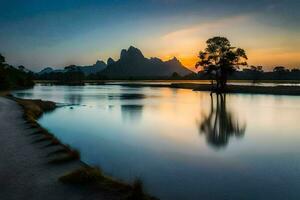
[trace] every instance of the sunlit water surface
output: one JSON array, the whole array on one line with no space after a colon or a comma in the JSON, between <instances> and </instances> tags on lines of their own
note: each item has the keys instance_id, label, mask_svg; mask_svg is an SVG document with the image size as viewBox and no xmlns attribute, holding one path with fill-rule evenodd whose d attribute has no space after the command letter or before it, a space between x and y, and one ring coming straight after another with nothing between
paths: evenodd
<instances>
[{"instance_id":1,"label":"sunlit water surface","mask_svg":"<svg viewBox=\"0 0 300 200\"><path fill-rule=\"evenodd\" d=\"M82 160L92 165L100 166L106 173L127 181L132 181L136 176L142 179L148 192L164 200L179 200L183 199L192 200L250 200L257 199L287 200L300 199L300 97L263 95L230 95L211 99L209 93L178 89L142 87L128 87L116 85L58 86L47 86L37 85L32 89L13 93L18 97L48 100L68 104L44 115L39 119L40 123L64 142L78 149L81 153Z\"/></svg>"}]
</instances>

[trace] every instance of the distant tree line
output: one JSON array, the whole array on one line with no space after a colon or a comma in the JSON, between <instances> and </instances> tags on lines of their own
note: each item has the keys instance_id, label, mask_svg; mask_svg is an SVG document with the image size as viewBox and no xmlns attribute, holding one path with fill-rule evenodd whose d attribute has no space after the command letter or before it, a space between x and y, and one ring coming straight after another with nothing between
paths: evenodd
<instances>
[{"instance_id":1,"label":"distant tree line","mask_svg":"<svg viewBox=\"0 0 300 200\"><path fill-rule=\"evenodd\" d=\"M82 71L79 70L75 67L70 66L65 68L68 70L65 72L54 72L38 75L40 74L35 74L34 78L38 80L44 80L57 81L58 84L78 85L80 85L84 84L84 80L87 78Z\"/></svg>"},{"instance_id":2,"label":"distant tree line","mask_svg":"<svg viewBox=\"0 0 300 200\"><path fill-rule=\"evenodd\" d=\"M228 76L229 81L230 80L252 80L253 82L257 81L266 80L300 80L300 69L297 68L289 69L283 66L278 66L274 67L272 71L268 71L266 72L264 71L262 66L251 66L241 70L237 70ZM200 79L211 79L210 75L207 74L203 71L199 71L198 75Z\"/></svg>"},{"instance_id":3,"label":"distant tree line","mask_svg":"<svg viewBox=\"0 0 300 200\"><path fill-rule=\"evenodd\" d=\"M212 80L212 91L218 93L222 93L226 92L226 84L228 80L251 80L255 81L264 80L300 80L300 70L295 68L295 69L290 70L282 66L275 66L272 72L264 72L262 66L248 66L247 61L247 56L245 50L231 46L231 44L227 38L223 37L214 37L206 40L206 47L204 50L200 51L198 57L199 59L195 66L197 68L201 68L198 74L198 79L208 79ZM240 70L242 66L245 69Z\"/></svg>"},{"instance_id":4,"label":"distant tree line","mask_svg":"<svg viewBox=\"0 0 300 200\"><path fill-rule=\"evenodd\" d=\"M300 80L300 69L294 68L296 69L289 69L282 66L274 67L273 71L267 72L264 71L262 66L251 66L241 70L236 70L227 75L228 80L249 80L253 81L266 80ZM54 72L42 74L41 75L35 74L33 75L34 79L39 80L43 80L56 81L63 84L82 84L86 80L112 80L112 78L108 76L98 73L86 75L82 72L78 70L70 70L67 72ZM185 76L181 76L175 71L171 76L157 77L127 77L126 80L143 80L147 79L152 80L150 79L157 80L157 79L164 80L198 80L196 79L205 80L210 80L214 79L212 75L207 73L205 71L201 71L197 73L192 73Z\"/></svg>"},{"instance_id":5,"label":"distant tree line","mask_svg":"<svg viewBox=\"0 0 300 200\"><path fill-rule=\"evenodd\" d=\"M5 62L5 57L0 54L0 90L16 89L23 88L32 87L34 84L33 80L35 75L31 72L26 70L25 66L20 66L16 68L6 63Z\"/></svg>"}]
</instances>

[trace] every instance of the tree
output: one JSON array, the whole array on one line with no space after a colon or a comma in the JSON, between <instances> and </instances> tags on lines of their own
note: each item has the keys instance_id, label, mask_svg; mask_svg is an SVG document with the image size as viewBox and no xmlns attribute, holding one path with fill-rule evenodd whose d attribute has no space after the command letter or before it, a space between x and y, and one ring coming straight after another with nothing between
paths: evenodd
<instances>
[{"instance_id":1,"label":"tree","mask_svg":"<svg viewBox=\"0 0 300 200\"><path fill-rule=\"evenodd\" d=\"M25 66L21 65L17 67L20 71L25 71L26 67L25 69Z\"/></svg>"},{"instance_id":2,"label":"tree","mask_svg":"<svg viewBox=\"0 0 300 200\"><path fill-rule=\"evenodd\" d=\"M31 76L25 72L18 69L10 65L5 63L5 57L0 54L0 90L4 90L11 89L19 88L30 87L34 85L34 83Z\"/></svg>"},{"instance_id":3,"label":"tree","mask_svg":"<svg viewBox=\"0 0 300 200\"><path fill-rule=\"evenodd\" d=\"M261 73L263 73L264 72L263 67L263 66L257 66L257 71Z\"/></svg>"},{"instance_id":4,"label":"tree","mask_svg":"<svg viewBox=\"0 0 300 200\"><path fill-rule=\"evenodd\" d=\"M288 72L290 70L287 69L283 66L276 66L275 68L274 66L273 72L280 73Z\"/></svg>"},{"instance_id":5,"label":"tree","mask_svg":"<svg viewBox=\"0 0 300 200\"><path fill-rule=\"evenodd\" d=\"M250 68L250 69L252 72L256 72L258 70L256 66L251 65Z\"/></svg>"},{"instance_id":6,"label":"tree","mask_svg":"<svg viewBox=\"0 0 300 200\"><path fill-rule=\"evenodd\" d=\"M206 74L211 74L216 81L217 85L216 89L218 93L224 92L226 87L228 76L241 66L246 66L247 64L246 60L248 59L245 50L240 48L232 47L229 40L224 37L214 37L206 41L207 46L204 50L199 52L199 61L195 64L196 68L201 67Z\"/></svg>"},{"instance_id":7,"label":"tree","mask_svg":"<svg viewBox=\"0 0 300 200\"><path fill-rule=\"evenodd\" d=\"M6 57L2 56L2 54L0 54L0 64L1 66L4 62L5 64L5 58Z\"/></svg>"}]
</instances>

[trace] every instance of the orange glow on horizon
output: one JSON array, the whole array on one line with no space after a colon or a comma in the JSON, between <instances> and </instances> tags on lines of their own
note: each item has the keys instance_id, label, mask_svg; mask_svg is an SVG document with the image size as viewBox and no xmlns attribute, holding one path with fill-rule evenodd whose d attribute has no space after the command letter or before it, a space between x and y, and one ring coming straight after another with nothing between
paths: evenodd
<instances>
[{"instance_id":1,"label":"orange glow on horizon","mask_svg":"<svg viewBox=\"0 0 300 200\"><path fill-rule=\"evenodd\" d=\"M259 65L263 66L266 71L272 70L275 66L284 66L291 69L294 68L300 68L300 51L288 52L283 51L285 50L277 49L265 49L249 50L245 49L247 53L248 57L247 61L249 66L254 65L258 66ZM164 55L160 56L164 61L169 60L175 57L186 67L193 71L197 71L195 67L196 62L198 61L198 57L196 53L187 54L181 53L173 53L175 54ZM199 51L201 50L199 47Z\"/></svg>"},{"instance_id":2,"label":"orange glow on horizon","mask_svg":"<svg viewBox=\"0 0 300 200\"><path fill-rule=\"evenodd\" d=\"M174 30L164 34L157 38L151 38L145 42L144 47L149 50L148 55L154 55L159 57L163 60L167 60L171 59L175 56L180 60L182 64L191 70L196 71L195 67L194 67L198 59L198 52L206 47L206 40L214 36L220 35L228 38L231 42L233 46L245 49L248 56L248 65L262 65L266 71L268 71L279 65L289 68L300 68L300 51L299 47L300 41L297 36L288 33L281 30L276 30L266 31L264 26L258 23L250 16L245 15L226 18L219 20L213 20L185 27L185 28ZM240 26L244 26L246 23L248 26L244 29L240 29Z\"/></svg>"}]
</instances>

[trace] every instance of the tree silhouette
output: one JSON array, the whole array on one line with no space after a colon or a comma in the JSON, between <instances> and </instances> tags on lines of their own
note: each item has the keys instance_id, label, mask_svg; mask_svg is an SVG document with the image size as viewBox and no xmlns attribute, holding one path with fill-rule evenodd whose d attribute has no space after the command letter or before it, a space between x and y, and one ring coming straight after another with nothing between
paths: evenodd
<instances>
[{"instance_id":1,"label":"tree silhouette","mask_svg":"<svg viewBox=\"0 0 300 200\"><path fill-rule=\"evenodd\" d=\"M216 96L217 101L215 105L213 101L213 97L211 97L211 108L210 113L206 116L204 118L199 124L199 133L206 135L207 142L213 146L218 148L223 147L227 145L230 137L234 136L236 137L240 137L244 135L246 129L245 125L240 126L238 119L234 118L232 112L228 111L226 105L226 96L221 94Z\"/></svg>"},{"instance_id":2,"label":"tree silhouette","mask_svg":"<svg viewBox=\"0 0 300 200\"><path fill-rule=\"evenodd\" d=\"M27 73L14 67L10 65L5 63L5 57L0 54L0 90L5 90L10 89L21 88L30 87L34 85L34 83L31 76ZM24 68L23 71L25 68L24 66Z\"/></svg>"},{"instance_id":3,"label":"tree silhouette","mask_svg":"<svg viewBox=\"0 0 300 200\"><path fill-rule=\"evenodd\" d=\"M238 67L247 65L246 59L248 59L245 50L240 48L232 47L228 39L224 37L214 37L206 41L207 46L204 50L199 52L199 61L195 64L196 68L202 67L205 73L213 75L213 76L217 83L216 92L220 93L225 91L226 83L227 83L228 75L235 71Z\"/></svg>"},{"instance_id":4,"label":"tree silhouette","mask_svg":"<svg viewBox=\"0 0 300 200\"><path fill-rule=\"evenodd\" d=\"M288 72L290 71L283 66L276 66L275 68L274 66L273 72L280 73Z\"/></svg>"},{"instance_id":5,"label":"tree silhouette","mask_svg":"<svg viewBox=\"0 0 300 200\"><path fill-rule=\"evenodd\" d=\"M1 66L4 62L5 64L5 58L6 57L2 56L2 54L0 54L0 64Z\"/></svg>"}]
</instances>

